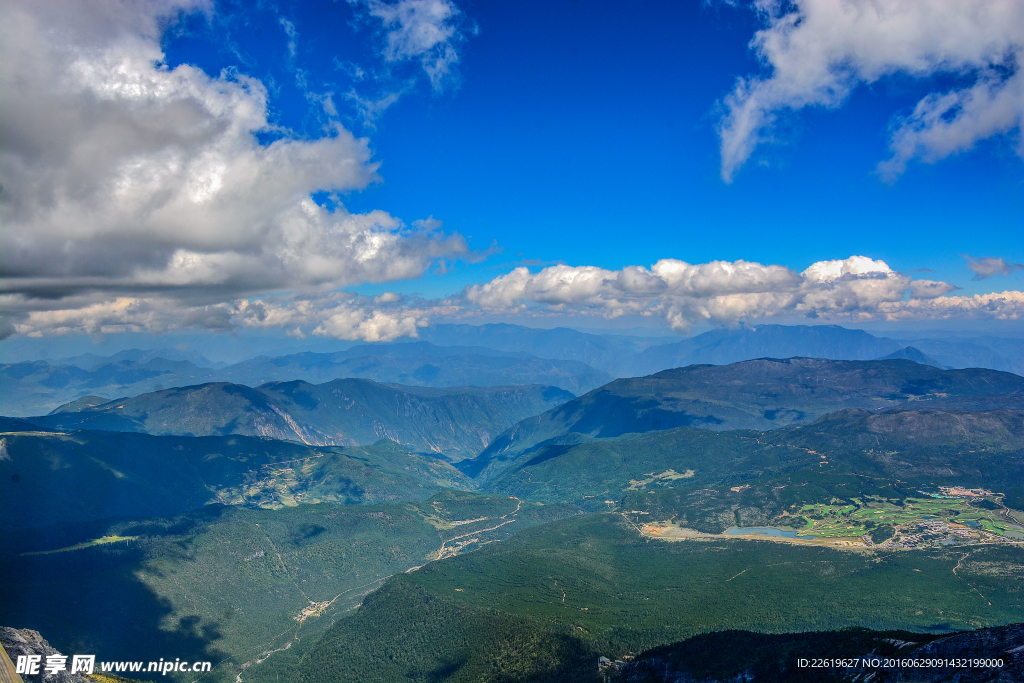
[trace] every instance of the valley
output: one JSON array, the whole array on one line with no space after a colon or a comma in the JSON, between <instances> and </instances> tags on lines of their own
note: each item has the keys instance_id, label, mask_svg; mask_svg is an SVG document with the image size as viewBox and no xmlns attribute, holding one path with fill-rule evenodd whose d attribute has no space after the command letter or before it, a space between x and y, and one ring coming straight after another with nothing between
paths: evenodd
<instances>
[{"instance_id":1,"label":"valley","mask_svg":"<svg viewBox=\"0 0 1024 683\"><path fill-rule=\"evenodd\" d=\"M130 649L140 659L156 659L169 647L191 658L215 661L212 680L230 680L265 653L318 633L354 608L391 576L503 540L520 530L576 514L572 507L526 504L512 499L446 492L424 501L379 505L304 505L276 510L215 506L177 517L120 522L96 527L118 535L75 546L15 553L8 541L0 567L0 579L10 590L4 605L6 619L62 636L54 640L71 649L90 648L103 658ZM59 530L42 530L30 537L37 545ZM109 603L115 594L131 602ZM66 604L79 605L73 610L59 608Z\"/></svg>"},{"instance_id":2,"label":"valley","mask_svg":"<svg viewBox=\"0 0 1024 683\"><path fill-rule=\"evenodd\" d=\"M944 500L929 498L906 498L899 507L883 501L865 501L853 500L850 506L816 505L803 506L799 512L800 517L807 519L808 524L798 535L812 536L824 539L862 538L879 547L916 548L937 545L955 545L983 543L1024 541L1024 528L1018 518L1024 517L1024 513L1013 511L1002 505L1002 497L990 493L984 498L979 492L967 500L955 497Z\"/></svg>"},{"instance_id":3,"label":"valley","mask_svg":"<svg viewBox=\"0 0 1024 683\"><path fill-rule=\"evenodd\" d=\"M555 387L415 387L351 380L270 383L257 388L231 384L203 384L102 402L84 398L48 415L5 420L0 438L0 508L9 533L0 542L0 581L12 589L0 608L0 622L36 629L63 651L94 651L102 658L156 659L169 651L215 664L203 681L231 683L370 681L593 681L597 656L621 660L705 634L737 629L772 634L857 628L939 635L1013 623L1024 610L1024 378L991 370L945 370L898 358L884 361L766 360L686 368L610 383L577 398Z\"/></svg>"},{"instance_id":4,"label":"valley","mask_svg":"<svg viewBox=\"0 0 1024 683\"><path fill-rule=\"evenodd\" d=\"M935 634L1019 621L1024 598L1016 584L1024 570L1024 548L994 546L979 548L967 558L952 549L855 553L827 548L720 539L678 543L647 542L630 523L617 514L595 514L533 528L509 540L390 580L350 618L340 621L315 642L302 644L254 675L253 681L271 680L286 670L299 681L335 680L350 681L428 680L442 673L453 680L589 680L598 655L619 658L662 644L721 629L745 629L768 633L829 630L853 626L882 630L900 628Z\"/></svg>"}]
</instances>

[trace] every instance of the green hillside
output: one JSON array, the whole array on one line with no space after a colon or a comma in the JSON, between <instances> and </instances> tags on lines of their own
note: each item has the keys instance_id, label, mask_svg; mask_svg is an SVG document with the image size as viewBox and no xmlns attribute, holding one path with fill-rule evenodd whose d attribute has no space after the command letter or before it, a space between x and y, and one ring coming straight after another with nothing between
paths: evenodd
<instances>
[{"instance_id":1,"label":"green hillside","mask_svg":"<svg viewBox=\"0 0 1024 683\"><path fill-rule=\"evenodd\" d=\"M168 655L216 662L217 668L208 680L233 681L242 667L333 624L389 576L505 538L522 529L574 514L573 508L525 503L509 498L446 492L422 502L367 506L309 505L273 510L217 506L178 517L111 524L99 523L77 531L107 538L104 543L43 547L41 539L58 537L62 530L42 530L22 538L18 547L8 534L0 554L0 581L6 597L0 604L0 621L45 632L57 650L93 653L101 660L154 659ZM73 537L63 531L66 543Z\"/></svg>"},{"instance_id":2,"label":"green hillside","mask_svg":"<svg viewBox=\"0 0 1024 683\"><path fill-rule=\"evenodd\" d=\"M1024 510L1024 411L979 412L899 410L880 413L852 410L831 414L810 425L764 432L742 431L722 432L685 428L588 441L574 445L541 447L510 462L507 471L485 484L488 491L549 502L569 502L591 510L634 509L649 512L658 519L677 518L698 529L718 533L731 526L762 526L794 506L869 496L894 500L918 496L920 487L953 486L984 488L1004 494L1007 506Z\"/></svg>"},{"instance_id":3,"label":"green hillside","mask_svg":"<svg viewBox=\"0 0 1024 683\"><path fill-rule=\"evenodd\" d=\"M296 443L241 436L213 437L165 437L132 433L83 431L72 433L12 432L0 434L0 516L8 530L118 517L159 516L178 513L215 503L269 508L316 502L367 503L422 499L443 487L465 487L465 477L451 466L435 458L417 455L389 441L362 447L311 447Z\"/></svg>"},{"instance_id":4,"label":"green hillside","mask_svg":"<svg viewBox=\"0 0 1024 683\"><path fill-rule=\"evenodd\" d=\"M302 643L250 673L249 681L274 681L281 673L300 683L355 681L596 681L596 656L618 657L706 632L739 628L770 633L859 627L939 633L1018 621L1024 607L1020 581L1024 576L1024 549L1009 547L980 547L968 553L945 550L894 553L854 552L763 542L714 540L671 543L645 540L621 515L607 514L577 518L530 529L503 543L392 578L353 617L340 621L314 643Z\"/></svg>"},{"instance_id":5,"label":"green hillside","mask_svg":"<svg viewBox=\"0 0 1024 683\"><path fill-rule=\"evenodd\" d=\"M78 411L64 407L48 416L30 418L32 422L51 428L126 431L165 435L203 436L236 434L294 440L313 445L366 445L385 438L400 443L413 451L441 455L455 462L476 455L500 432L524 418L539 413L574 397L558 388L541 386L436 388L387 385L360 379L342 379L318 385L299 381L270 383L255 389L238 384L216 383L166 390L91 406L77 401Z\"/></svg>"},{"instance_id":6,"label":"green hillside","mask_svg":"<svg viewBox=\"0 0 1024 683\"><path fill-rule=\"evenodd\" d=\"M539 415L524 420L496 438L476 460L461 467L471 476L490 478L516 457L545 444L562 445L589 439L690 426L717 430L744 429L766 430L811 421L827 413L848 408L875 410L903 407L976 410L1024 407L1024 377L991 370L943 370L905 360L871 361L841 361L793 358L785 360L764 359L723 366L700 365L668 370L646 377L617 380Z\"/></svg>"}]
</instances>

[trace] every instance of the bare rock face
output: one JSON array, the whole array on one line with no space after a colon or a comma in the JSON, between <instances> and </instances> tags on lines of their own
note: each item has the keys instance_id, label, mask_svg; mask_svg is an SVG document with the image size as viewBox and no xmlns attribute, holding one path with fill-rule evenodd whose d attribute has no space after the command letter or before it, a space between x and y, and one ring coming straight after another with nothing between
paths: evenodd
<instances>
[{"instance_id":1,"label":"bare rock face","mask_svg":"<svg viewBox=\"0 0 1024 683\"><path fill-rule=\"evenodd\" d=\"M80 673L70 674L71 662L71 656L66 661L66 670L47 675L45 673L46 656L63 654L54 649L37 631L26 629L17 629L6 627L0 627L0 643L6 651L12 662L16 664L18 656L40 655L42 658L38 675L20 674L25 683L89 683L90 679Z\"/></svg>"},{"instance_id":2,"label":"bare rock face","mask_svg":"<svg viewBox=\"0 0 1024 683\"><path fill-rule=\"evenodd\" d=\"M674 644L655 648L627 662L610 662L603 657L598 667L604 680L613 683L776 683L780 681L837 683L1019 683L1024 680L1024 624L1014 624L942 636L900 632L900 640L889 634L861 629L772 635L738 631L707 634ZM806 662L817 657L855 662L847 668L815 669L801 668L800 661Z\"/></svg>"},{"instance_id":3,"label":"bare rock face","mask_svg":"<svg viewBox=\"0 0 1024 683\"><path fill-rule=\"evenodd\" d=\"M937 640L914 651L910 657L917 660L934 659L1000 659L1003 666L996 667L965 669L950 667L942 670L909 668L903 671L902 676L892 679L896 681L924 681L930 683L944 683L951 680L960 683L1013 683L1024 679L1024 623L962 633Z\"/></svg>"}]
</instances>

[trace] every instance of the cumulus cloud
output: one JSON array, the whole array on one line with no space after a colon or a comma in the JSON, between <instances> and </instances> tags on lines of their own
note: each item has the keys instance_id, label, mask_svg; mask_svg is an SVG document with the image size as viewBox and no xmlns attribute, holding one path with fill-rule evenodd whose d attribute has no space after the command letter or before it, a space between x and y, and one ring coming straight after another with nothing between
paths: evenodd
<instances>
[{"instance_id":1,"label":"cumulus cloud","mask_svg":"<svg viewBox=\"0 0 1024 683\"><path fill-rule=\"evenodd\" d=\"M1014 263L1008 262L1002 258L991 257L975 258L963 253L962 257L966 260L968 268L975 273L974 280L982 280L997 275L1007 276L1020 269L1024 269L1024 264Z\"/></svg>"},{"instance_id":2,"label":"cumulus cloud","mask_svg":"<svg viewBox=\"0 0 1024 683\"><path fill-rule=\"evenodd\" d=\"M667 258L649 267L631 266L615 271L589 266L554 265L533 274L524 266L488 282L466 288L461 296L467 303L493 310L516 310L531 304L544 304L557 311L596 314L611 318L629 314L663 316L674 328L685 329L698 322L724 323L783 315L799 315L815 318L825 316L868 319L884 315L910 300L940 297L956 288L945 282L912 279L891 269L885 262L856 255L846 259L816 262L801 272L782 266L743 261L694 264Z\"/></svg>"},{"instance_id":3,"label":"cumulus cloud","mask_svg":"<svg viewBox=\"0 0 1024 683\"><path fill-rule=\"evenodd\" d=\"M1024 320L1024 292L1016 291L1005 291L1001 293L993 293L970 296L941 297L929 299L916 299L902 302L884 303L879 307L879 311L884 318L890 320L919 319L983 319L1006 320Z\"/></svg>"},{"instance_id":4,"label":"cumulus cloud","mask_svg":"<svg viewBox=\"0 0 1024 683\"><path fill-rule=\"evenodd\" d=\"M64 2L28 0L8 3L0 29L0 220L0 290L17 319L32 329L70 327L101 329L118 315L142 327L172 301L185 315L209 309L209 327L239 298L275 290L321 289L418 277L438 261L470 255L463 237L444 233L435 220L408 226L382 210L359 214L317 205L312 193L356 191L379 179L367 142L335 124L317 139L301 139L268 121L268 92L260 80L229 70L213 77L188 64L168 68L159 44L164 30L182 13L211 9L201 0L108 1ZM277 141L263 145L256 135L273 132ZM82 306L81 319L74 323L73 304Z\"/></svg>"},{"instance_id":5,"label":"cumulus cloud","mask_svg":"<svg viewBox=\"0 0 1024 683\"><path fill-rule=\"evenodd\" d=\"M939 297L957 289L957 287L946 282L922 279L918 280L913 280L910 284L913 299L926 299Z\"/></svg>"},{"instance_id":6,"label":"cumulus cloud","mask_svg":"<svg viewBox=\"0 0 1024 683\"><path fill-rule=\"evenodd\" d=\"M846 321L928 319L1024 319L1024 293L1012 291L974 296L946 296L957 287L942 281L913 279L890 268L884 261L854 255L846 259L815 262L801 272L784 266L744 261L693 264L666 258L649 267L629 266L616 271L590 266L553 265L534 273L522 266L490 281L465 288L459 296L438 300L425 300L388 291L373 297L334 291L263 296L207 303L186 301L164 295L105 297L100 293L84 293L43 303L19 294L0 296L0 306L14 314L7 319L12 332L32 336L77 333L96 335L129 331L157 333L193 327L221 332L242 329L278 329L300 338L309 335L373 342L416 336L418 328L436 322L514 315L522 317L638 316L663 318L672 328L683 331L696 324L725 324L747 320L808 318L823 321Z\"/></svg>"},{"instance_id":7,"label":"cumulus cloud","mask_svg":"<svg viewBox=\"0 0 1024 683\"><path fill-rule=\"evenodd\" d=\"M740 78L724 102L726 112L719 124L723 179L728 183L760 143L771 140L772 125L779 113L810 106L839 107L856 87L897 73L923 79L938 74L951 74L968 82L968 86L927 95L908 115L894 119L890 142L891 158L880 163L877 171L890 181L902 173L911 159L933 162L969 148L984 138L1021 131L1024 113L1024 5L1018 0L988 0L984 2L897 0L755 0L754 4L767 26L756 33L750 45L769 72L767 76ZM1024 148L1018 139L1018 152L1024 157Z\"/></svg>"}]
</instances>

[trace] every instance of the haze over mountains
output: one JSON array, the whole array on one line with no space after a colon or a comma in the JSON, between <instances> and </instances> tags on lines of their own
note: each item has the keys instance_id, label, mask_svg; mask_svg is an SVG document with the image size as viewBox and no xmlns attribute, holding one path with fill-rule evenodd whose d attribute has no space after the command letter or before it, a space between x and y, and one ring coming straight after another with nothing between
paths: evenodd
<instances>
[{"instance_id":1,"label":"haze over mountains","mask_svg":"<svg viewBox=\"0 0 1024 683\"><path fill-rule=\"evenodd\" d=\"M170 388L212 382L227 382L255 386L274 381L302 380L313 383L321 383L340 378L364 378L379 382L428 387L538 385L555 386L575 394L583 393L610 380L610 376L580 362L568 360L550 360L519 353L472 347L437 347L425 341L397 344L365 345L334 353L300 353L272 358L258 357L220 368L199 366L186 360L173 361L149 354L116 354L121 359L106 364L90 359L84 364L79 356L69 365L37 361L0 366L0 413L8 415L41 414L86 395L98 395L110 399ZM138 362L126 357L139 355Z\"/></svg>"},{"instance_id":2,"label":"haze over mountains","mask_svg":"<svg viewBox=\"0 0 1024 683\"><path fill-rule=\"evenodd\" d=\"M444 486L583 505L658 470L691 474L667 481L685 489L708 487L810 467L817 472L820 458L829 457L832 472L848 471L887 480L961 482L1016 491L1024 477L1024 377L991 370L941 370L907 360L853 361L791 359L747 361L727 366L690 366L640 378L616 380L579 398L552 387L438 389L389 386L355 378L314 385L303 382L271 383L257 389L222 383L167 390L96 405L84 398L47 416L3 421L0 487L8 520L20 526L46 526L78 509L77 519L178 513L216 502L266 507L312 502L372 503L426 495Z\"/></svg>"},{"instance_id":3,"label":"haze over mountains","mask_svg":"<svg viewBox=\"0 0 1024 683\"><path fill-rule=\"evenodd\" d=\"M832 325L808 326L761 325L721 328L687 339L666 343L666 338L591 334L565 328L543 330L505 324L483 325L438 325L420 330L420 340L358 346L332 353L299 353L273 357L257 357L230 365L209 361L197 353L172 349L150 351L128 350L105 358L89 354L61 360L31 361L0 365L0 414L15 416L39 415L83 396L94 395L109 399L207 382L229 382L256 387L264 382L302 380L316 384L348 376L416 386L505 386L519 384L551 385L580 395L616 377L642 376L666 369L699 363L724 364L758 358L806 357L851 360L899 357L947 368L981 367L1024 374L1024 340L992 337L961 338L935 337L888 339Z\"/></svg>"},{"instance_id":4,"label":"haze over mountains","mask_svg":"<svg viewBox=\"0 0 1024 683\"><path fill-rule=\"evenodd\" d=\"M683 488L721 486L726 482L819 465L824 454L850 453L828 471L850 470L882 480L965 482L1016 491L1024 426L1024 377L991 369L943 370L909 360L849 361L799 359L746 361L726 366L696 365L613 382L577 398L555 387L426 388L379 384L369 380L345 379L315 385L300 381L269 383L258 388L220 382L166 390L108 402L87 396L44 416L3 420L0 491L11 507L6 516L36 526L60 520L63 502L81 507L80 517L172 514L216 502L271 507L309 502L375 502L428 494L442 485L591 507L587 502L659 471L675 472L688 481L665 480ZM28 512L48 500L46 511Z\"/></svg>"}]
</instances>

